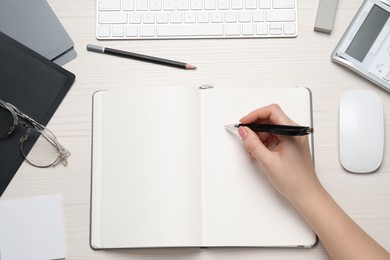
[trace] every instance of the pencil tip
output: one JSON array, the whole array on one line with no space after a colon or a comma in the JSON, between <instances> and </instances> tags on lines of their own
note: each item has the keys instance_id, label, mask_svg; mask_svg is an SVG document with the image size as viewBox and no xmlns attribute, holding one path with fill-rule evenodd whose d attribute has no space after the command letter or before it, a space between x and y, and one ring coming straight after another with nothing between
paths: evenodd
<instances>
[{"instance_id":1,"label":"pencil tip","mask_svg":"<svg viewBox=\"0 0 390 260\"><path fill-rule=\"evenodd\" d=\"M185 65L186 69L192 70L196 70L198 68L190 64L187 64Z\"/></svg>"}]
</instances>

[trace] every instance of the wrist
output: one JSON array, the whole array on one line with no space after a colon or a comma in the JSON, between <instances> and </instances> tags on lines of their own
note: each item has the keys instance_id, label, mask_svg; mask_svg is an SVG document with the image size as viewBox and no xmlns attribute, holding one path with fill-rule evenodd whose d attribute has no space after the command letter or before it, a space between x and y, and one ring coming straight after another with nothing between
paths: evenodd
<instances>
[{"instance_id":1,"label":"wrist","mask_svg":"<svg viewBox=\"0 0 390 260\"><path fill-rule=\"evenodd\" d=\"M322 185L318 180L315 180L313 184L306 186L306 188L288 198L289 200L298 211L300 211L304 208L309 207L318 203L326 197L328 196L328 194L324 187Z\"/></svg>"}]
</instances>

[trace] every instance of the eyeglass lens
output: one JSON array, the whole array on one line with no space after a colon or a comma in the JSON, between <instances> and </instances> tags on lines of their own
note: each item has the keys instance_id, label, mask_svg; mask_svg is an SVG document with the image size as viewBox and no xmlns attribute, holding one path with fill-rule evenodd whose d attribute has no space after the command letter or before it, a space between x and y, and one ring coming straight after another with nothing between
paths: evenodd
<instances>
[{"instance_id":1,"label":"eyeglass lens","mask_svg":"<svg viewBox=\"0 0 390 260\"><path fill-rule=\"evenodd\" d=\"M5 137L9 134L10 130L13 126L14 122L13 116L10 110L7 109L2 106L0 106L0 137Z\"/></svg>"},{"instance_id":2,"label":"eyeglass lens","mask_svg":"<svg viewBox=\"0 0 390 260\"><path fill-rule=\"evenodd\" d=\"M38 131L32 128L30 128L28 132L27 138L21 142L21 149L24 156L30 163L36 166L41 167L49 167L58 159L59 153L57 146ZM35 142L33 141L37 140L31 150L28 153L28 148L31 147L31 142Z\"/></svg>"}]
</instances>

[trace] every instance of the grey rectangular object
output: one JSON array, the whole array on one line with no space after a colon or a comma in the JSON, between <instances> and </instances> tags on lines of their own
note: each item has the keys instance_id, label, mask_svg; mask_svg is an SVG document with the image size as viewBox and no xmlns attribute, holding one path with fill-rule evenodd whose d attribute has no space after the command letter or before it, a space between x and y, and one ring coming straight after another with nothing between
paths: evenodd
<instances>
[{"instance_id":1,"label":"grey rectangular object","mask_svg":"<svg viewBox=\"0 0 390 260\"><path fill-rule=\"evenodd\" d=\"M0 31L1 31L36 52L60 65L63 65L78 56L73 48L74 44L57 17L49 5L46 0L0 0Z\"/></svg>"},{"instance_id":2,"label":"grey rectangular object","mask_svg":"<svg viewBox=\"0 0 390 260\"><path fill-rule=\"evenodd\" d=\"M322 32L329 33L331 32L333 28L334 20L338 3L338 0L320 0L317 13L314 30L317 31Z\"/></svg>"}]
</instances>

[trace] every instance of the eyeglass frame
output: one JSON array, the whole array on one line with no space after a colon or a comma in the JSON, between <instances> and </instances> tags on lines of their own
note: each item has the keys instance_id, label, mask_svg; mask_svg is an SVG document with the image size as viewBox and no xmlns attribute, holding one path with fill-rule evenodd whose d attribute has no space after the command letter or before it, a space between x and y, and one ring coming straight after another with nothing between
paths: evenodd
<instances>
[{"instance_id":1,"label":"eyeglass frame","mask_svg":"<svg viewBox=\"0 0 390 260\"><path fill-rule=\"evenodd\" d=\"M20 139L21 144L20 149L23 156L30 165L40 168L47 168L53 166L55 166L61 162L65 166L69 165L67 159L71 154L64 146L60 144L57 138L53 132L27 115L10 103L4 101L0 99L0 106L4 107L5 109L9 110L12 115L13 119L13 124L10 128L8 132L0 136L0 139L6 138L12 134L12 133L20 123L27 129L24 134ZM20 118L26 120L37 132L54 146L58 151L58 156L56 160L49 164L44 166L35 164L30 161L27 157L22 148L24 143L28 138L30 132L32 128L24 122L19 119Z\"/></svg>"}]
</instances>

